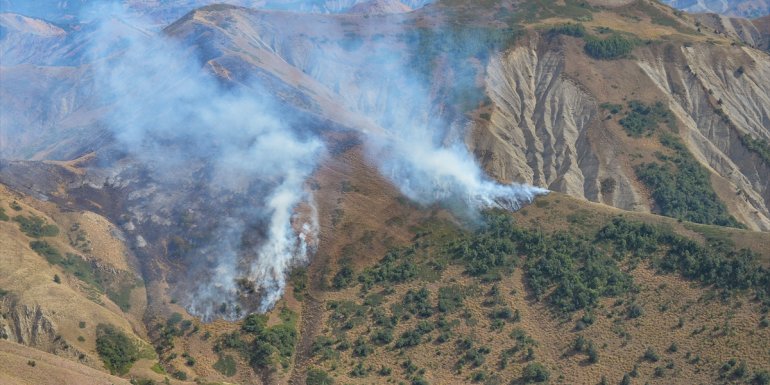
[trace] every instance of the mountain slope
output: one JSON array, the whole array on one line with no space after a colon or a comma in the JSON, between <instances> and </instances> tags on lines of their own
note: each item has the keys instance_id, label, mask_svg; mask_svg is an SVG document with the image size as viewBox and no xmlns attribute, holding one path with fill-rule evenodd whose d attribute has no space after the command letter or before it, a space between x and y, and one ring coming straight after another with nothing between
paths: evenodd
<instances>
[{"instance_id":1,"label":"mountain slope","mask_svg":"<svg viewBox=\"0 0 770 385\"><path fill-rule=\"evenodd\" d=\"M722 1L700 0L668 0L664 2L673 7L692 13L703 13L707 12L747 18L754 18L764 16L770 14L770 5L767 1L761 0L734 0Z\"/></svg>"},{"instance_id":2,"label":"mountain slope","mask_svg":"<svg viewBox=\"0 0 770 385\"><path fill-rule=\"evenodd\" d=\"M120 63L121 49L85 53L96 28L62 29L38 20L5 14L0 21L12 31L0 38L0 48L16 60L2 68L2 135L0 171L0 206L9 219L0 223L0 241L9 251L0 267L1 332L9 339L107 373L95 343L98 323L113 324L143 351L126 376L142 379L249 384L378 383L523 383L548 377L550 382L617 383L626 375L630 381L654 383L711 383L760 380L767 368L770 201L768 146L770 113L770 65L763 22L687 15L648 1L604 2L444 1L409 12L326 15L214 5L194 10L165 28L161 36L114 18L116 43L137 35L171 39L195 72L215 75L210 101L267 90L286 118L320 139L326 150L303 186L313 198L289 211L294 232L309 212L318 211L317 249L307 263L294 263L281 301L264 314L227 322L228 302L199 319L190 301L221 272L215 262L229 255L217 226L228 220L247 222L233 249L246 260L266 237L266 222L248 217L271 190L246 179L248 171L231 161L237 189L216 178L215 152L185 152L181 162L173 163L175 149L217 148L233 120L216 115L202 144L173 143L150 161L126 149L124 133L108 127L118 106L100 95L95 66ZM439 143L466 143L488 174L503 182L527 182L555 191L514 213L492 211L468 217L453 202L423 205L409 201L371 152L371 137L390 135L394 121L409 128L428 123L440 121ZM0 376L33 359L53 378L65 380L72 372L49 369L59 358L34 358L28 349L2 344L12 357ZM246 279L235 283L244 300L235 311L240 319L259 307L261 293ZM59 234L35 237L25 233L20 215L56 225ZM164 68L155 91L172 93L180 83ZM325 10L346 10L351 2L310 3ZM292 147L281 141L283 147L258 148L277 158ZM184 119L173 131L185 133L201 127ZM146 79L131 79L128 90L145 89ZM262 110L250 104L244 120L258 118ZM169 114L212 119L202 116L180 107ZM149 54L131 66L152 68ZM147 93L143 99L169 101Z\"/></svg>"}]
</instances>

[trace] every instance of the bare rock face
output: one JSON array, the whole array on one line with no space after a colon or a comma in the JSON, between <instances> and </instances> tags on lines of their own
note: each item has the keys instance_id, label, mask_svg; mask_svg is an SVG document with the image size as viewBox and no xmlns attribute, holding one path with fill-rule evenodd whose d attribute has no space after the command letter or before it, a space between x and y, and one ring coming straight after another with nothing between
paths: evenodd
<instances>
[{"instance_id":1,"label":"bare rock face","mask_svg":"<svg viewBox=\"0 0 770 385\"><path fill-rule=\"evenodd\" d=\"M58 333L54 324L49 317L39 305L33 305L21 304L12 299L6 299L0 302L0 311L3 315L3 319L0 319L0 338L71 359L91 361L87 355L65 341Z\"/></svg>"},{"instance_id":2,"label":"bare rock face","mask_svg":"<svg viewBox=\"0 0 770 385\"><path fill-rule=\"evenodd\" d=\"M714 47L703 45L682 48L681 63L677 65L648 57L641 58L637 64L643 71L668 98L670 107L687 129L688 146L697 158L713 172L727 181L734 195L722 197L735 216L754 228L766 230L770 227L770 216L767 211L770 204L770 185L765 176L770 174L767 164L759 161L741 144L741 137L745 135L762 139L770 139L770 90L767 86L767 80L770 75L770 64L763 55L752 49L737 47Z\"/></svg>"},{"instance_id":3,"label":"bare rock face","mask_svg":"<svg viewBox=\"0 0 770 385\"><path fill-rule=\"evenodd\" d=\"M403 13L411 11L412 9L401 2L397 0L373 0L357 4L350 8L346 13L371 15L384 14Z\"/></svg>"},{"instance_id":4,"label":"bare rock face","mask_svg":"<svg viewBox=\"0 0 770 385\"><path fill-rule=\"evenodd\" d=\"M497 107L491 119L491 133L499 138L510 137L509 141L501 143L502 148L497 148L512 156L498 161L497 174L503 181L522 180L532 184L542 185L579 196L585 196L585 178L578 156L586 142L587 123L596 115L598 108L595 101L568 79L561 77L563 62L559 52L547 51L540 54L534 49L523 47L512 51L503 57L493 61L489 69L490 96Z\"/></svg>"},{"instance_id":5,"label":"bare rock face","mask_svg":"<svg viewBox=\"0 0 770 385\"><path fill-rule=\"evenodd\" d=\"M630 178L616 162L612 162L614 153L620 149L593 143L588 129L595 124L599 112L598 101L583 89L580 84L563 75L565 55L559 49L538 49L538 41L528 43L492 60L488 69L487 92L495 107L487 127L475 127L470 145L491 174L504 181L522 181L594 201L602 201L623 209L648 211L648 206L640 204L642 198L632 186ZM614 192L601 196L600 181L609 178L615 180Z\"/></svg>"},{"instance_id":6,"label":"bare rock face","mask_svg":"<svg viewBox=\"0 0 770 385\"><path fill-rule=\"evenodd\" d=\"M565 72L565 61L571 58L560 45L548 44L533 39L527 43L492 60L487 72L487 92L493 104L488 123L476 125L469 142L482 163L493 176L505 181L521 180L593 201L606 203L626 210L651 211L652 203L636 179L633 170L617 160L620 154L634 150L618 136L613 137L599 115L599 102L605 97L588 91L595 85L576 80ZM638 80L649 93L648 98L665 102L677 118L681 134L692 154L712 173L715 190L733 215L752 229L770 230L770 192L766 175L770 175L770 169L742 144L743 135L770 140L770 89L765 82L770 76L770 64L764 54L752 48L716 46L703 44L678 49L640 49L628 64L637 66L642 76ZM613 191L602 191L601 182L612 180Z\"/></svg>"},{"instance_id":7,"label":"bare rock face","mask_svg":"<svg viewBox=\"0 0 770 385\"><path fill-rule=\"evenodd\" d=\"M686 12L697 13L710 12L732 16L738 16L748 18L752 18L770 14L770 3L766 0L664 0L664 2L673 7L685 10Z\"/></svg>"},{"instance_id":8,"label":"bare rock face","mask_svg":"<svg viewBox=\"0 0 770 385\"><path fill-rule=\"evenodd\" d=\"M705 14L695 14L691 16L701 25L700 29L705 29L735 40L741 41L750 46L762 49L770 48L770 34L766 27L769 17L754 20L732 17L711 13Z\"/></svg>"}]
</instances>

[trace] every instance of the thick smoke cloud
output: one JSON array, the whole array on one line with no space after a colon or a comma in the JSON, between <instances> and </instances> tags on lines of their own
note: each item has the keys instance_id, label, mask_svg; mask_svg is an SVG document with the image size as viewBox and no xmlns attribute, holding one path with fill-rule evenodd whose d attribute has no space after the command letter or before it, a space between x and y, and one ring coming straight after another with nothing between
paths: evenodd
<instances>
[{"instance_id":1,"label":"thick smoke cloud","mask_svg":"<svg viewBox=\"0 0 770 385\"><path fill-rule=\"evenodd\" d=\"M195 286L183 300L190 312L206 319L221 317L232 319L245 315L241 310L245 295L261 299L257 310L268 311L282 295L287 273L296 264L306 261L316 245L318 226L317 213L306 183L325 151L319 136L287 118L284 106L255 84L245 89L224 89L191 53L174 41L152 30L152 26L115 7L98 11L102 26L92 51L98 90L114 105L107 123L121 149L148 169L156 189L149 188L167 200L181 199L174 192L184 186L203 186L200 193L212 199L231 197L207 243L195 245L192 273ZM383 130L363 133L367 156L405 196L423 205L443 204L464 217L475 218L482 208L516 209L546 190L529 186L499 184L485 175L465 145L463 121L448 122L432 111L429 87L414 78L406 65L395 71L390 60L388 69L370 62L365 75L355 88L362 95L381 95L385 86L388 101L377 100L377 108L355 103L346 107L372 117ZM361 98L342 95L343 100L355 101ZM244 243L244 238L257 238L252 243Z\"/></svg>"},{"instance_id":2,"label":"thick smoke cloud","mask_svg":"<svg viewBox=\"0 0 770 385\"><path fill-rule=\"evenodd\" d=\"M516 211L525 203L531 202L535 196L548 193L546 189L518 184L504 185L492 180L485 174L469 151L464 140L465 128L461 122L448 123L439 118L437 113L424 113L432 110L429 94L414 77L409 69L404 66L394 88L401 90L389 100L385 112L377 120L386 133L373 132L368 135L366 143L369 157L378 167L381 173L397 186L401 192L412 200L426 206L438 203L446 205L456 213L475 220L480 210L494 208ZM392 69L388 71L373 71L368 84L382 84L394 78ZM378 79L376 73L389 73L389 78Z\"/></svg>"},{"instance_id":3,"label":"thick smoke cloud","mask_svg":"<svg viewBox=\"0 0 770 385\"><path fill-rule=\"evenodd\" d=\"M190 190L190 186L204 186L198 195L214 199L225 196L234 196L224 204L228 211L211 237L212 241L193 253L203 260L197 268L208 267L211 271L199 271L192 277L197 283L187 299L191 312L210 319L216 307L219 316L234 318L239 316L238 305L244 281L253 284L256 295L262 295L259 310L270 309L279 298L285 285L285 274L292 264L305 261L317 238L317 219L305 181L314 169L323 151L323 144L296 124L287 124L289 120L268 93L255 88L247 90L226 90L185 50L163 35L144 32L141 20L126 13L119 7L101 8L99 39L92 48L96 87L113 108L106 123L116 139L118 147L148 170L156 195L175 205L174 200L186 197L181 190ZM241 248L246 229L254 226L267 228L258 245L245 252ZM299 204L311 205L301 218L295 213Z\"/></svg>"}]
</instances>

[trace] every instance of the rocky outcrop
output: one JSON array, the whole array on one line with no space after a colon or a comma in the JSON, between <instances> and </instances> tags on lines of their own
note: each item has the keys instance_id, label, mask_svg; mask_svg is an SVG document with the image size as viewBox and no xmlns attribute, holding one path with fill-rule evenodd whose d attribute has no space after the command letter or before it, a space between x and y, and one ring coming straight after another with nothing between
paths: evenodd
<instances>
[{"instance_id":1,"label":"rocky outcrop","mask_svg":"<svg viewBox=\"0 0 770 385\"><path fill-rule=\"evenodd\" d=\"M28 346L60 356L82 361L89 360L88 356L65 341L57 332L55 325L39 305L30 305L18 303L12 298L4 298L0 303L0 313L2 317L0 321L0 338Z\"/></svg>"},{"instance_id":2,"label":"rocky outcrop","mask_svg":"<svg viewBox=\"0 0 770 385\"><path fill-rule=\"evenodd\" d=\"M588 129L599 124L597 100L575 81L564 75L564 53L557 47L540 44L536 38L527 44L493 59L488 69L487 92L494 106L488 123L476 126L470 139L470 145L485 167L492 175L504 181L522 181L590 200L605 202L625 209L647 211L647 206L639 204L642 199L632 186L631 179L614 159L615 152L621 149L594 143ZM611 179L615 185L613 191L601 192L601 181Z\"/></svg>"},{"instance_id":3,"label":"rocky outcrop","mask_svg":"<svg viewBox=\"0 0 770 385\"><path fill-rule=\"evenodd\" d=\"M770 14L770 3L766 0L664 0L664 2L673 7L682 9L688 12L695 13L710 12L733 16L738 16L748 18L752 18Z\"/></svg>"},{"instance_id":4,"label":"rocky outcrop","mask_svg":"<svg viewBox=\"0 0 770 385\"><path fill-rule=\"evenodd\" d=\"M635 150L610 134L599 114L598 100L604 96L592 94L588 83L584 84L565 73L565 62L575 52L565 52L561 44L534 39L492 60L487 72L487 92L493 104L487 120L476 125L469 140L472 148L489 173L504 181L523 181L628 210L650 211L652 203L636 181L633 169L618 161L620 155ZM767 178L761 175L770 175L770 168L746 148L740 138L747 134L755 138L770 139L770 91L763 80L770 78L770 63L762 53L750 48L704 45L682 47L679 53L673 46L639 49L630 64L638 66L644 76L639 80L652 100L664 100L679 120L680 133L696 158L715 175L715 189L734 216L753 229L770 230L770 198ZM613 189L602 189L602 181Z\"/></svg>"},{"instance_id":5,"label":"rocky outcrop","mask_svg":"<svg viewBox=\"0 0 770 385\"><path fill-rule=\"evenodd\" d=\"M497 156L494 168L498 177L506 181L521 180L531 184L547 186L551 189L563 191L576 196L596 198L596 190L585 185L586 173L592 173L585 167L587 163L595 163L595 158L591 156L586 136L588 125L597 114L597 103L592 97L581 90L577 84L562 76L563 56L557 51L548 50L543 52L525 45L491 61L488 73L489 95L496 107L491 117L490 130L493 136L502 139L493 153L501 151L509 156ZM582 155L589 155L587 159L580 159Z\"/></svg>"},{"instance_id":6,"label":"rocky outcrop","mask_svg":"<svg viewBox=\"0 0 770 385\"><path fill-rule=\"evenodd\" d=\"M755 138L770 140L770 90L765 82L770 74L770 63L755 50L748 48L703 46L681 47L682 54L675 56L677 60L673 62L665 62L656 52L642 51L637 64L668 100L669 106L686 129L686 135L682 135L688 142L688 146L695 156L714 173L729 182L733 194L721 197L730 207L733 214L752 228L765 230L770 229L770 183L766 177L770 172L770 168L742 145L741 137L748 134Z\"/></svg>"},{"instance_id":7,"label":"rocky outcrop","mask_svg":"<svg viewBox=\"0 0 770 385\"><path fill-rule=\"evenodd\" d=\"M724 36L760 49L766 49L770 47L770 36L764 28L763 21L759 19L754 21L742 18L737 18L711 13L705 13L703 14L696 14L692 16L699 24L701 28Z\"/></svg>"},{"instance_id":8,"label":"rocky outcrop","mask_svg":"<svg viewBox=\"0 0 770 385\"><path fill-rule=\"evenodd\" d=\"M348 10L347 13L356 14L374 15L383 14L403 13L411 11L412 9L401 2L397 0L372 0L364 2L355 5Z\"/></svg>"}]
</instances>

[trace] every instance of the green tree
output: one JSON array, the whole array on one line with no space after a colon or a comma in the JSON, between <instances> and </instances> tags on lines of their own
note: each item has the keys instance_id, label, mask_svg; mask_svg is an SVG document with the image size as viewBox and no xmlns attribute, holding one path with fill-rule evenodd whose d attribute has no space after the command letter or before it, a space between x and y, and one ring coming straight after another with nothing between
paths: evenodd
<instances>
[{"instance_id":1,"label":"green tree","mask_svg":"<svg viewBox=\"0 0 770 385\"><path fill-rule=\"evenodd\" d=\"M139 358L139 351L135 343L123 332L111 325L99 324L97 327L96 350L100 357L104 362L106 367L113 374L123 375L128 372L133 363Z\"/></svg>"}]
</instances>

